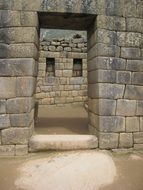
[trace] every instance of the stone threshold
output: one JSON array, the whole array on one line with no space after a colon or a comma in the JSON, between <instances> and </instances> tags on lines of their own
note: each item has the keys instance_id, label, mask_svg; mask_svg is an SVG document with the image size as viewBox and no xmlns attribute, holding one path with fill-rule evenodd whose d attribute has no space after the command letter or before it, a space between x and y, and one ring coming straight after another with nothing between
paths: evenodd
<instances>
[{"instance_id":1,"label":"stone threshold","mask_svg":"<svg viewBox=\"0 0 143 190\"><path fill-rule=\"evenodd\" d=\"M33 135L30 140L29 143L29 152L47 151L50 150L79 150L90 149L94 149L98 147L98 140L96 136L94 135Z\"/></svg>"}]
</instances>

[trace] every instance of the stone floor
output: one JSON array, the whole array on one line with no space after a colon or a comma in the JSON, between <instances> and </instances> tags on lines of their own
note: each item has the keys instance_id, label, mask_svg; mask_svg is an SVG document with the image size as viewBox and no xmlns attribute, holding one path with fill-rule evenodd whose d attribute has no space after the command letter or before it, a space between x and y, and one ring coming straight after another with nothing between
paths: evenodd
<instances>
[{"instance_id":1,"label":"stone floor","mask_svg":"<svg viewBox=\"0 0 143 190\"><path fill-rule=\"evenodd\" d=\"M36 154L31 154L26 157L6 158L0 158L0 190L143 190L143 153L121 154L112 154L108 152L104 151L99 151L91 150L89 151L81 151L59 152L40 153Z\"/></svg>"},{"instance_id":2,"label":"stone floor","mask_svg":"<svg viewBox=\"0 0 143 190\"><path fill-rule=\"evenodd\" d=\"M87 112L83 106L74 106L68 105L64 107L48 106L40 107L38 111L38 121L37 126L35 129L36 133L39 134L88 134L88 116Z\"/></svg>"}]
</instances>

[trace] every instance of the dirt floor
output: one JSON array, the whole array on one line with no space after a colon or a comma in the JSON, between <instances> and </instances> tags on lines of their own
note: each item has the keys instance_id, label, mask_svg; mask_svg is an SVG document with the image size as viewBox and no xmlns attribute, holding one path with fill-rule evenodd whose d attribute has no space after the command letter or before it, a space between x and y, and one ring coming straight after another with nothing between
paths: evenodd
<instances>
[{"instance_id":1,"label":"dirt floor","mask_svg":"<svg viewBox=\"0 0 143 190\"><path fill-rule=\"evenodd\" d=\"M87 151L81 151L59 152L39 153L35 154L31 154L26 157L4 158L0 158L0 190L143 190L143 153L121 154L112 154L105 151L100 151L91 150Z\"/></svg>"},{"instance_id":2,"label":"dirt floor","mask_svg":"<svg viewBox=\"0 0 143 190\"><path fill-rule=\"evenodd\" d=\"M35 129L36 133L39 134L88 134L88 116L87 112L83 106L74 106L68 105L70 106L61 107L51 106L47 106L39 108L38 113L38 119L37 126Z\"/></svg>"}]
</instances>

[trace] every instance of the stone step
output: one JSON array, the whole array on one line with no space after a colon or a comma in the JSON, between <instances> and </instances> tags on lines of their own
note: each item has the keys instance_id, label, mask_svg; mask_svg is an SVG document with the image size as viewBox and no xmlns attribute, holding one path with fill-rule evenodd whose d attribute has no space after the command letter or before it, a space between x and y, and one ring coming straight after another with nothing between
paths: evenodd
<instances>
[{"instance_id":1,"label":"stone step","mask_svg":"<svg viewBox=\"0 0 143 190\"><path fill-rule=\"evenodd\" d=\"M31 137L29 144L29 151L32 152L42 151L51 150L74 150L89 149L93 149L98 147L98 140L96 136L94 135L35 135Z\"/></svg>"}]
</instances>

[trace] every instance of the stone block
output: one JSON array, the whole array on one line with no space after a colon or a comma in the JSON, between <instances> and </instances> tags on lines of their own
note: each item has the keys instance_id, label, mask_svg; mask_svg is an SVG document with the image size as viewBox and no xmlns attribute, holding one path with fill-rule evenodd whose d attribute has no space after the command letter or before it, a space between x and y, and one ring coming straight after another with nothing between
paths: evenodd
<instances>
[{"instance_id":1,"label":"stone block","mask_svg":"<svg viewBox=\"0 0 143 190\"><path fill-rule=\"evenodd\" d=\"M0 116L0 129L4 129L10 127L11 126L9 116L10 115L2 114Z\"/></svg>"},{"instance_id":2,"label":"stone block","mask_svg":"<svg viewBox=\"0 0 143 190\"><path fill-rule=\"evenodd\" d=\"M63 77L72 77L72 70L63 70Z\"/></svg>"},{"instance_id":3,"label":"stone block","mask_svg":"<svg viewBox=\"0 0 143 190\"><path fill-rule=\"evenodd\" d=\"M143 150L143 144L134 144L134 150Z\"/></svg>"},{"instance_id":4,"label":"stone block","mask_svg":"<svg viewBox=\"0 0 143 190\"><path fill-rule=\"evenodd\" d=\"M89 112L88 115L89 124L93 126L94 128L98 129L99 125L99 116L91 112Z\"/></svg>"},{"instance_id":5,"label":"stone block","mask_svg":"<svg viewBox=\"0 0 143 190\"><path fill-rule=\"evenodd\" d=\"M83 84L83 77L74 77L76 78L73 77L71 78L70 79L70 85L79 85Z\"/></svg>"},{"instance_id":6,"label":"stone block","mask_svg":"<svg viewBox=\"0 0 143 190\"><path fill-rule=\"evenodd\" d=\"M125 18L122 17L112 16L98 15L97 18L97 28L102 28L115 31L125 31L126 29L126 25Z\"/></svg>"},{"instance_id":7,"label":"stone block","mask_svg":"<svg viewBox=\"0 0 143 190\"><path fill-rule=\"evenodd\" d=\"M113 133L121 132L125 132L125 119L124 117L114 116L100 116L99 119L99 130L100 132Z\"/></svg>"},{"instance_id":8,"label":"stone block","mask_svg":"<svg viewBox=\"0 0 143 190\"><path fill-rule=\"evenodd\" d=\"M140 49L138 48L126 48L122 47L121 50L121 57L127 59L133 59L137 60L140 59L141 53Z\"/></svg>"},{"instance_id":9,"label":"stone block","mask_svg":"<svg viewBox=\"0 0 143 190\"><path fill-rule=\"evenodd\" d=\"M116 114L122 116L135 116L136 110L136 100L132 100L120 99L122 100L117 100L117 107Z\"/></svg>"},{"instance_id":10,"label":"stone block","mask_svg":"<svg viewBox=\"0 0 143 190\"><path fill-rule=\"evenodd\" d=\"M127 31L136 32L142 33L143 31L143 19L137 18L126 18L126 22L127 26L126 24L127 28Z\"/></svg>"},{"instance_id":11,"label":"stone block","mask_svg":"<svg viewBox=\"0 0 143 190\"><path fill-rule=\"evenodd\" d=\"M33 11L29 12L31 11L21 11L19 12L20 16L20 22L22 26L29 27L38 27L39 23L38 17L38 13Z\"/></svg>"},{"instance_id":12,"label":"stone block","mask_svg":"<svg viewBox=\"0 0 143 190\"><path fill-rule=\"evenodd\" d=\"M117 74L117 83L122 84L131 84L131 72L127 71L118 71Z\"/></svg>"},{"instance_id":13,"label":"stone block","mask_svg":"<svg viewBox=\"0 0 143 190\"><path fill-rule=\"evenodd\" d=\"M5 114L6 112L6 100L0 100L0 114Z\"/></svg>"},{"instance_id":14,"label":"stone block","mask_svg":"<svg viewBox=\"0 0 143 190\"><path fill-rule=\"evenodd\" d=\"M129 148L133 147L133 137L132 133L121 133L119 137L119 148Z\"/></svg>"},{"instance_id":15,"label":"stone block","mask_svg":"<svg viewBox=\"0 0 143 190\"><path fill-rule=\"evenodd\" d=\"M125 91L124 99L125 97L125 99L138 100L143 100L143 87L142 86L128 85L127 84Z\"/></svg>"},{"instance_id":16,"label":"stone block","mask_svg":"<svg viewBox=\"0 0 143 190\"><path fill-rule=\"evenodd\" d=\"M139 85L143 85L143 72L133 72L132 75L132 84Z\"/></svg>"},{"instance_id":17,"label":"stone block","mask_svg":"<svg viewBox=\"0 0 143 190\"><path fill-rule=\"evenodd\" d=\"M143 132L135 132L137 133L133 133L134 139L134 143L137 144L143 144Z\"/></svg>"},{"instance_id":18,"label":"stone block","mask_svg":"<svg viewBox=\"0 0 143 190\"><path fill-rule=\"evenodd\" d=\"M143 116L143 101L137 101L137 104L136 115L141 116Z\"/></svg>"},{"instance_id":19,"label":"stone block","mask_svg":"<svg viewBox=\"0 0 143 190\"><path fill-rule=\"evenodd\" d=\"M142 131L143 133L143 117L140 117L140 131Z\"/></svg>"},{"instance_id":20,"label":"stone block","mask_svg":"<svg viewBox=\"0 0 143 190\"><path fill-rule=\"evenodd\" d=\"M10 122L12 127L29 127L32 121L33 121L34 116L34 112L33 109L30 113L20 114L11 114L10 117Z\"/></svg>"},{"instance_id":21,"label":"stone block","mask_svg":"<svg viewBox=\"0 0 143 190\"><path fill-rule=\"evenodd\" d=\"M116 102L115 100L105 99L90 99L89 97L88 101L88 105L89 109L90 110L96 114L101 115L108 116L115 115L116 106Z\"/></svg>"},{"instance_id":22,"label":"stone block","mask_svg":"<svg viewBox=\"0 0 143 190\"><path fill-rule=\"evenodd\" d=\"M22 58L20 59L0 59L0 76L36 76L37 74L37 65L34 59L27 58L23 59Z\"/></svg>"},{"instance_id":23,"label":"stone block","mask_svg":"<svg viewBox=\"0 0 143 190\"><path fill-rule=\"evenodd\" d=\"M139 117L126 117L126 132L130 133L131 132L138 132L139 130Z\"/></svg>"},{"instance_id":24,"label":"stone block","mask_svg":"<svg viewBox=\"0 0 143 190\"><path fill-rule=\"evenodd\" d=\"M15 145L0 145L0 156L14 156L15 154Z\"/></svg>"},{"instance_id":25,"label":"stone block","mask_svg":"<svg viewBox=\"0 0 143 190\"><path fill-rule=\"evenodd\" d=\"M0 99L4 98L2 99L8 98L12 98L16 97L16 78L11 78L13 77L9 78L5 77L0 77Z\"/></svg>"},{"instance_id":26,"label":"stone block","mask_svg":"<svg viewBox=\"0 0 143 190\"><path fill-rule=\"evenodd\" d=\"M2 144L5 145L20 144L20 145L27 144L28 142L29 137L29 133L28 128L8 128L10 129L6 129L2 130Z\"/></svg>"},{"instance_id":27,"label":"stone block","mask_svg":"<svg viewBox=\"0 0 143 190\"><path fill-rule=\"evenodd\" d=\"M102 149L111 149L119 147L118 146L118 142L119 134L115 133L100 133L99 136L99 148Z\"/></svg>"},{"instance_id":28,"label":"stone block","mask_svg":"<svg viewBox=\"0 0 143 190\"><path fill-rule=\"evenodd\" d=\"M121 47L141 47L142 40L140 39L142 39L142 35L140 33L126 32L117 32L117 45Z\"/></svg>"},{"instance_id":29,"label":"stone block","mask_svg":"<svg viewBox=\"0 0 143 190\"><path fill-rule=\"evenodd\" d=\"M15 148L15 152L16 156L23 156L28 154L28 145L16 145Z\"/></svg>"},{"instance_id":30,"label":"stone block","mask_svg":"<svg viewBox=\"0 0 143 190\"><path fill-rule=\"evenodd\" d=\"M9 113L13 114L18 113L16 114L21 113L27 113L31 111L34 107L34 99L32 98L16 98L12 99L8 99L6 105L6 107L7 113L11 114Z\"/></svg>"},{"instance_id":31,"label":"stone block","mask_svg":"<svg viewBox=\"0 0 143 190\"><path fill-rule=\"evenodd\" d=\"M36 79L33 77L18 77L16 81L16 86L17 84L16 88L17 87L16 91L16 95L19 97L26 96L24 97L29 97L33 96L36 88Z\"/></svg>"},{"instance_id":32,"label":"stone block","mask_svg":"<svg viewBox=\"0 0 143 190\"><path fill-rule=\"evenodd\" d=\"M88 93L89 97L93 98L97 99L95 98L110 99L118 99L123 98L124 90L125 86L124 88L124 85L111 84L105 83L107 84L101 83L99 84L89 84L88 87Z\"/></svg>"},{"instance_id":33,"label":"stone block","mask_svg":"<svg viewBox=\"0 0 143 190\"><path fill-rule=\"evenodd\" d=\"M102 70L94 70L96 71L92 71L88 73L88 80L90 84L93 84L99 82L100 82L115 83L116 81L116 71Z\"/></svg>"},{"instance_id":34,"label":"stone block","mask_svg":"<svg viewBox=\"0 0 143 190\"><path fill-rule=\"evenodd\" d=\"M19 43L33 43L38 44L38 36L37 29L34 27L13 27L9 28L4 28L0 29L0 43L5 43L9 44L12 43L12 44Z\"/></svg>"},{"instance_id":35,"label":"stone block","mask_svg":"<svg viewBox=\"0 0 143 190\"><path fill-rule=\"evenodd\" d=\"M127 60L127 65L126 70L133 71L138 71L143 72L143 60Z\"/></svg>"}]
</instances>

